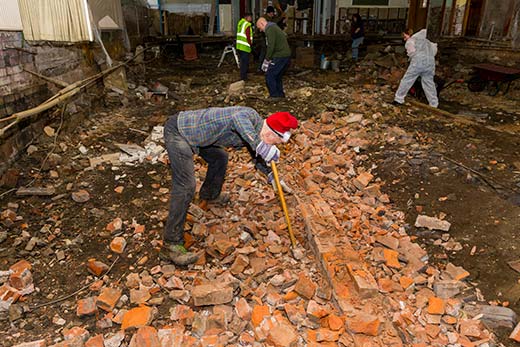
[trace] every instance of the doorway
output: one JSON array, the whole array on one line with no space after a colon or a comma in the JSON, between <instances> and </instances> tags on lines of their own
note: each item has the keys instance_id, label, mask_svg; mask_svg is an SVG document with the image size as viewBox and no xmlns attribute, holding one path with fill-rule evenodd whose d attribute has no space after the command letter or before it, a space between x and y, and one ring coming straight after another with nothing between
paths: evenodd
<instances>
[{"instance_id":1,"label":"doorway","mask_svg":"<svg viewBox=\"0 0 520 347\"><path fill-rule=\"evenodd\" d=\"M411 0L410 3L408 19L408 28L411 28L415 32L426 28L427 24L428 11L429 5L429 0Z\"/></svg>"},{"instance_id":2,"label":"doorway","mask_svg":"<svg viewBox=\"0 0 520 347\"><path fill-rule=\"evenodd\" d=\"M485 0L470 0L468 11L466 28L465 32L465 36L478 36L480 28L481 19L483 7Z\"/></svg>"}]
</instances>

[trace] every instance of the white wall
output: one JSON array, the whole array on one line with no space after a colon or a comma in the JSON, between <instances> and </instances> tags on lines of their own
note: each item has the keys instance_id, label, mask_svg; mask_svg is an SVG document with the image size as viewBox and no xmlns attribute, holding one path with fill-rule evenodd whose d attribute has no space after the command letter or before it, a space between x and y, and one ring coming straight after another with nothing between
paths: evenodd
<instances>
[{"instance_id":1,"label":"white wall","mask_svg":"<svg viewBox=\"0 0 520 347\"><path fill-rule=\"evenodd\" d=\"M404 8L409 6L409 0L389 0L389 5L387 6L357 6L359 5L354 6L352 5L353 1L351 0L337 0L336 5L337 3L336 8L345 7L383 7L387 8L391 7L398 8Z\"/></svg>"},{"instance_id":2,"label":"white wall","mask_svg":"<svg viewBox=\"0 0 520 347\"><path fill-rule=\"evenodd\" d=\"M210 13L211 9L211 0L161 0L161 8L164 10L175 13Z\"/></svg>"},{"instance_id":3,"label":"white wall","mask_svg":"<svg viewBox=\"0 0 520 347\"><path fill-rule=\"evenodd\" d=\"M231 12L232 14L231 4L223 4L219 5L219 10L220 32L228 32L232 33L234 31Z\"/></svg>"},{"instance_id":4,"label":"white wall","mask_svg":"<svg viewBox=\"0 0 520 347\"><path fill-rule=\"evenodd\" d=\"M159 0L147 0L148 4L150 7L150 8L154 9L158 9L158 7L159 3L158 5Z\"/></svg>"},{"instance_id":5,"label":"white wall","mask_svg":"<svg viewBox=\"0 0 520 347\"><path fill-rule=\"evenodd\" d=\"M22 24L17 0L0 0L0 30L13 31L22 31Z\"/></svg>"}]
</instances>

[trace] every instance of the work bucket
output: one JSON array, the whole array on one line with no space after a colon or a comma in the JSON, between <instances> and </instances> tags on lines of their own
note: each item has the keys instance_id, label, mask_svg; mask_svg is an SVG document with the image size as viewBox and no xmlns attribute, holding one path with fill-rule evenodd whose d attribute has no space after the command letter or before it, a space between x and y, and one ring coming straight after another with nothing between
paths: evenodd
<instances>
[{"instance_id":1,"label":"work bucket","mask_svg":"<svg viewBox=\"0 0 520 347\"><path fill-rule=\"evenodd\" d=\"M320 64L320 68L323 70L327 70L330 66L330 61L329 61L326 59L322 59Z\"/></svg>"}]
</instances>

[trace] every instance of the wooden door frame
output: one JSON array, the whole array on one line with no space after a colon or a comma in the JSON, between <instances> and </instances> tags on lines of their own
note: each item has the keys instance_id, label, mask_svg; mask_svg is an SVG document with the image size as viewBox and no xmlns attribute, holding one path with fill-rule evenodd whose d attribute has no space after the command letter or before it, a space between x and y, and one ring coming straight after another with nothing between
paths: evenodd
<instances>
[{"instance_id":1,"label":"wooden door frame","mask_svg":"<svg viewBox=\"0 0 520 347\"><path fill-rule=\"evenodd\" d=\"M412 28L415 32L417 28L417 22L418 24L417 17L418 11L423 10L425 15L424 22L424 27L422 26L420 27L426 28L428 23L428 14L429 10L430 0L427 0L427 2L426 7L422 8L421 4L423 0L410 0L410 4L408 12L408 14L407 29Z\"/></svg>"},{"instance_id":2,"label":"wooden door frame","mask_svg":"<svg viewBox=\"0 0 520 347\"><path fill-rule=\"evenodd\" d=\"M473 0L467 0L463 23L463 27L462 36L466 36L466 32L469 19L471 4ZM479 36L482 24L482 21L485 7L487 3L486 0L482 0L481 7L479 22L477 26L477 30L476 31L475 36Z\"/></svg>"}]
</instances>

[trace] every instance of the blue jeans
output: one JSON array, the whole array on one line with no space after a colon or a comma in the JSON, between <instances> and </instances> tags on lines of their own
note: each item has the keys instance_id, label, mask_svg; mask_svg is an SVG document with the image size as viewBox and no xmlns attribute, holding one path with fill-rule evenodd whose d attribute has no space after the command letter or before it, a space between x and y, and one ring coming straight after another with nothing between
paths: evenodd
<instances>
[{"instance_id":1,"label":"blue jeans","mask_svg":"<svg viewBox=\"0 0 520 347\"><path fill-rule=\"evenodd\" d=\"M285 97L282 80L284 74L288 68L290 61L290 57L285 57L281 58L273 58L270 64L266 73L266 83L271 97Z\"/></svg>"},{"instance_id":2,"label":"blue jeans","mask_svg":"<svg viewBox=\"0 0 520 347\"><path fill-rule=\"evenodd\" d=\"M184 244L184 226L189 206L195 194L196 182L194 173L193 150L184 137L180 133L177 125L178 115L173 115L166 123L164 129L164 139L170 162L172 174L172 185L168 218L165 227L163 238L165 242L173 244ZM208 164L208 169L205 180L201 188L200 195L201 199L212 200L217 198L220 194L224 180L227 167L228 157L227 153L223 148L214 146L198 148L201 156Z\"/></svg>"},{"instance_id":3,"label":"blue jeans","mask_svg":"<svg viewBox=\"0 0 520 347\"><path fill-rule=\"evenodd\" d=\"M355 60L359 59L358 58L359 50L359 46L363 43L364 39L364 37L360 37L352 40L352 58Z\"/></svg>"},{"instance_id":4,"label":"blue jeans","mask_svg":"<svg viewBox=\"0 0 520 347\"><path fill-rule=\"evenodd\" d=\"M239 54L240 64L240 79L245 81L246 79L247 81L247 76L249 65L249 59L250 53L242 51L243 50L237 50Z\"/></svg>"}]
</instances>

